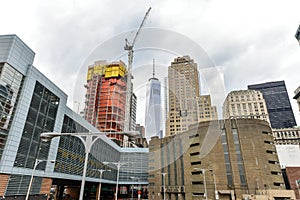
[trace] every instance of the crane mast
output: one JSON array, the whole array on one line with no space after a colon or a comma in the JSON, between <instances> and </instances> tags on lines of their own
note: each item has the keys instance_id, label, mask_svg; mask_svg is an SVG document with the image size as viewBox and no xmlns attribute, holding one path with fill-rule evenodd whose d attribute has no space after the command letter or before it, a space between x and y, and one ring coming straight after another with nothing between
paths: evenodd
<instances>
[{"instance_id":1,"label":"crane mast","mask_svg":"<svg viewBox=\"0 0 300 200\"><path fill-rule=\"evenodd\" d=\"M132 77L132 72L133 54L134 50L133 52L134 45L139 34L148 16L151 9L151 6L146 13L138 29L132 42L131 44L128 40L129 39L125 39L125 43L124 50L128 51L128 62L127 75L126 99L125 117L124 124L124 131L130 131L130 113L131 101L132 87L131 83Z\"/></svg>"}]
</instances>

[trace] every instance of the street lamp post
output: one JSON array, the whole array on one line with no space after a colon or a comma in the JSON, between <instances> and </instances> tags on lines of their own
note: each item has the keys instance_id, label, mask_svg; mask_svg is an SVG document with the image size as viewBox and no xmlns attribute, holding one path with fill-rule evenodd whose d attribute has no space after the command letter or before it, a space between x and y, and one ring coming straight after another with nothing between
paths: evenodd
<instances>
[{"instance_id":1,"label":"street lamp post","mask_svg":"<svg viewBox=\"0 0 300 200\"><path fill-rule=\"evenodd\" d=\"M133 200L133 195L134 185L132 183L132 189L131 187L132 191L131 200Z\"/></svg>"},{"instance_id":2,"label":"street lamp post","mask_svg":"<svg viewBox=\"0 0 300 200\"><path fill-rule=\"evenodd\" d=\"M116 166L117 168L117 178L116 187L115 200L117 200L118 190L119 176L120 167L125 164L127 164L127 162L123 162L117 161L119 162L103 162L103 164L108 165L108 164L112 164Z\"/></svg>"},{"instance_id":3,"label":"street lamp post","mask_svg":"<svg viewBox=\"0 0 300 200\"><path fill-rule=\"evenodd\" d=\"M163 177L163 195L164 195L163 199L165 200L165 195L166 197L165 192L166 194L165 183L165 177L167 173L163 172L164 173L158 173L161 174Z\"/></svg>"},{"instance_id":4,"label":"street lamp post","mask_svg":"<svg viewBox=\"0 0 300 200\"><path fill-rule=\"evenodd\" d=\"M108 134L110 134L110 132L94 132L74 133L59 133L51 132L41 133L40 137L43 142L47 142L51 141L54 137L67 136L74 136L80 139L84 145L85 149L85 156L83 172L80 191L79 200L83 200L85 181L87 168L88 160L89 153L94 143L102 136ZM127 135L131 137L139 137L140 132L136 131L128 131L126 132L114 132L114 134L122 134Z\"/></svg>"},{"instance_id":5,"label":"street lamp post","mask_svg":"<svg viewBox=\"0 0 300 200\"><path fill-rule=\"evenodd\" d=\"M132 182L132 189L131 187L132 191L131 200L133 200L133 196L134 184ZM129 177L134 180L135 177Z\"/></svg>"},{"instance_id":6,"label":"street lamp post","mask_svg":"<svg viewBox=\"0 0 300 200\"><path fill-rule=\"evenodd\" d=\"M207 189L206 185L206 181L205 172L209 169L195 168L193 169L196 170L202 171L202 172L204 179L204 188L205 192L204 195L206 200L208 200Z\"/></svg>"},{"instance_id":7,"label":"street lamp post","mask_svg":"<svg viewBox=\"0 0 300 200\"><path fill-rule=\"evenodd\" d=\"M129 148L131 144L133 148L141 148L138 146L137 145L135 142L130 141L126 141L124 146L128 148L128 146Z\"/></svg>"},{"instance_id":8,"label":"street lamp post","mask_svg":"<svg viewBox=\"0 0 300 200\"><path fill-rule=\"evenodd\" d=\"M205 195L205 199L207 200L208 198L207 190L206 183L206 179L205 175L206 169L202 169L202 171L204 179Z\"/></svg>"},{"instance_id":9,"label":"street lamp post","mask_svg":"<svg viewBox=\"0 0 300 200\"><path fill-rule=\"evenodd\" d=\"M215 177L215 172L214 174L213 170L210 170L212 174L214 183L215 195L215 200L219 200L219 197L217 189Z\"/></svg>"},{"instance_id":10,"label":"street lamp post","mask_svg":"<svg viewBox=\"0 0 300 200\"><path fill-rule=\"evenodd\" d=\"M32 186L34 174L37 166L42 162L44 162L51 161L49 162L53 163L56 161L54 160L46 160L36 159L34 165L32 172L31 178L29 184L29 185L25 199L26 200L30 199L29 198L30 191Z\"/></svg>"},{"instance_id":11,"label":"street lamp post","mask_svg":"<svg viewBox=\"0 0 300 200\"><path fill-rule=\"evenodd\" d=\"M103 172L111 172L111 170L98 169L94 169L100 173L100 175L99 180L100 178L98 193L98 200L102 199L101 198L100 194L101 196L101 190L102 176Z\"/></svg>"},{"instance_id":12,"label":"street lamp post","mask_svg":"<svg viewBox=\"0 0 300 200\"><path fill-rule=\"evenodd\" d=\"M88 161L89 152L90 152L92 146L97 139L106 134L101 132L91 133L93 132L85 133L53 133L49 132L47 133L42 133L41 136L40 135L42 141L45 142L51 141L54 137L67 136L73 136L77 137L81 140L84 145L85 149L85 155L84 166L83 170L81 186L80 191L79 200L83 200L84 190L86 174ZM94 137L97 136L99 137Z\"/></svg>"},{"instance_id":13,"label":"street lamp post","mask_svg":"<svg viewBox=\"0 0 300 200\"><path fill-rule=\"evenodd\" d=\"M140 179L141 178L135 177L129 177L133 180L136 180L134 179L138 180L139 183ZM131 199L133 200L133 190L134 186L132 183L132 195ZM140 194L138 194L138 199L140 199ZM139 191L140 189L140 183L139 185Z\"/></svg>"}]
</instances>

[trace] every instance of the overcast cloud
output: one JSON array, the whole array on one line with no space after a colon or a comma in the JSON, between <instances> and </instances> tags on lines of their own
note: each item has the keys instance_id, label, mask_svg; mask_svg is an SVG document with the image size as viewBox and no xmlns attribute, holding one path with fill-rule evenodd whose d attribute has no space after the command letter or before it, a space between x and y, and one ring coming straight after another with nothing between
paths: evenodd
<instances>
[{"instance_id":1,"label":"overcast cloud","mask_svg":"<svg viewBox=\"0 0 300 200\"><path fill-rule=\"evenodd\" d=\"M152 9L145 24L145 28L136 44L136 51L134 59L133 74L136 78L134 87L136 92L140 94L138 118L138 122L143 124L144 87L151 75L152 59L155 57L158 69L157 74L161 81L166 74L166 70L172 60L177 56L196 52L193 58L203 70L201 76L206 76L208 80L201 80L208 85L202 88L204 92L223 91L212 89L222 83L224 95L213 97L214 102L219 105L222 97L231 90L246 89L247 85L271 81L285 80L286 84L297 121L299 123L299 112L295 100L292 99L294 90L300 85L299 77L300 67L300 47L294 37L297 28L300 22L300 0L294 0L228 0L224 1L216 0L163 0L134 0L128 1L88 0L84 1L74 0L53 0L49 1L29 0L11 0L1 2L0 22L1 22L0 34L17 34L36 54L34 65L67 93L69 97L68 104L73 107L73 101L81 101L80 107L84 107L82 100L84 93L83 82L87 63L92 64L90 58L111 60L113 57L127 61L126 53L123 48L125 38L131 39L150 5ZM147 35L149 27L164 30L177 38L183 38L187 45L183 48L179 48L180 43L169 37L173 45L165 47L168 43L165 37L153 37ZM212 62L211 66L201 66L202 60L197 60L205 57ZM105 44L114 44L113 49ZM92 55L96 52L102 55ZM210 69L213 73L207 73ZM193 47L192 51L189 47Z\"/></svg>"}]
</instances>

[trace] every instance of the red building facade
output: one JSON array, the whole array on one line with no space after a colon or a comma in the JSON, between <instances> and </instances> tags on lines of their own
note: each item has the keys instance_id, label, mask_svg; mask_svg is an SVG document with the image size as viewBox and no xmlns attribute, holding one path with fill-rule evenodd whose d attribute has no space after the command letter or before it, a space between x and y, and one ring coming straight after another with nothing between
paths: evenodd
<instances>
[{"instance_id":1,"label":"red building facade","mask_svg":"<svg viewBox=\"0 0 300 200\"><path fill-rule=\"evenodd\" d=\"M122 146L125 135L115 134L113 132L120 132L124 131L125 106L126 104L126 66L124 62L120 61L109 63L105 61L97 61L93 65L89 66L87 77L87 84L85 85L87 89L86 95L85 108L85 119L96 127L101 131L106 132L112 132L108 136L112 138L115 142Z\"/></svg>"}]
</instances>

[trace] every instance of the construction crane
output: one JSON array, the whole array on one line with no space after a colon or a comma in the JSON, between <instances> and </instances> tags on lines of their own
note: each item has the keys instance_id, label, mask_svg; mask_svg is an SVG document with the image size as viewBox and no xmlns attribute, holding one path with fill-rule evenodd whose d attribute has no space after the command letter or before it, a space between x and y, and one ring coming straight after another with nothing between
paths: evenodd
<instances>
[{"instance_id":1,"label":"construction crane","mask_svg":"<svg viewBox=\"0 0 300 200\"><path fill-rule=\"evenodd\" d=\"M134 50L133 49L137 38L148 16L151 9L151 6L146 13L144 17L142 22L139 27L131 44L128 40L129 39L125 39L125 43L124 50L128 51L128 62L127 75L127 79L126 100L125 116L124 131L130 131L130 126L129 128L130 122L130 107L131 101L130 103L132 91L131 81L132 77L132 72L133 54Z\"/></svg>"}]
</instances>

